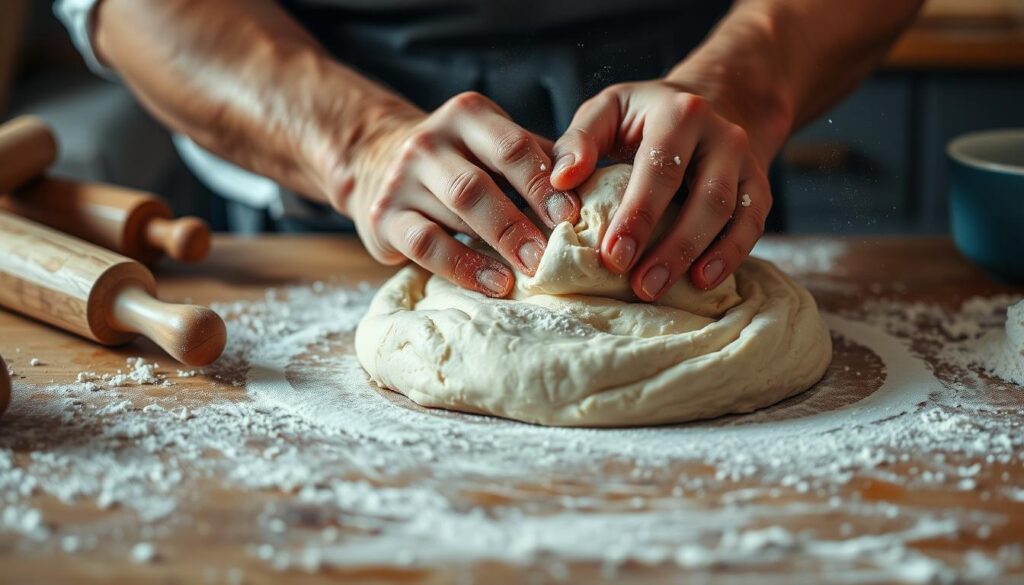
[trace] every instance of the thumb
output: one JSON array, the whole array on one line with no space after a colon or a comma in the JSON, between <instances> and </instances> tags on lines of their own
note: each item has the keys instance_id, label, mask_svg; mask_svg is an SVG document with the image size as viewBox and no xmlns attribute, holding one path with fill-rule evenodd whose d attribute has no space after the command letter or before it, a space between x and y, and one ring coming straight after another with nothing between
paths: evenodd
<instances>
[{"instance_id":1,"label":"thumb","mask_svg":"<svg viewBox=\"0 0 1024 585\"><path fill-rule=\"evenodd\" d=\"M609 92L603 92L580 106L569 127L553 146L553 168L551 183L556 189L567 190L576 188L593 173L600 158L608 153L614 144L620 122L619 117L620 109L618 99Z\"/></svg>"}]
</instances>

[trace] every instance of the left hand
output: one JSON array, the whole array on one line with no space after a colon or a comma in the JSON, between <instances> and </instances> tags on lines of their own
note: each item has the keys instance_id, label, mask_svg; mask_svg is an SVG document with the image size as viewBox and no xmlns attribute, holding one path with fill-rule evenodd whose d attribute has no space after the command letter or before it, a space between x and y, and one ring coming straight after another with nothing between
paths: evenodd
<instances>
[{"instance_id":1,"label":"left hand","mask_svg":"<svg viewBox=\"0 0 1024 585\"><path fill-rule=\"evenodd\" d=\"M581 105L566 133L555 143L552 183L556 189L573 190L592 174L600 158L632 159L634 167L623 200L600 245L603 263L616 274L631 272L631 288L642 300L655 301L688 271L695 286L705 290L713 288L734 272L763 233L772 198L766 174L751 148L746 129L723 117L710 102L666 80L613 85ZM677 216L659 241L645 252L655 227L683 184L688 191Z\"/></svg>"}]
</instances>

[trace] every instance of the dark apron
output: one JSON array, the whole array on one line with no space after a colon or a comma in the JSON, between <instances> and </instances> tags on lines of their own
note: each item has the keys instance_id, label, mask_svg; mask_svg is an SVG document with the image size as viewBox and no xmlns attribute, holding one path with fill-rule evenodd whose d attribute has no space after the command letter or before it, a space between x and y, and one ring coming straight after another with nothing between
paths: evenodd
<instances>
[{"instance_id":1,"label":"dark apron","mask_svg":"<svg viewBox=\"0 0 1024 585\"><path fill-rule=\"evenodd\" d=\"M428 112L460 92L475 90L493 99L522 127L556 140L582 102L613 83L660 78L698 45L728 8L729 2L686 0L285 0L280 3L339 60L404 96ZM322 222L281 222L275 227L286 230L333 229L339 225L329 212Z\"/></svg>"}]
</instances>

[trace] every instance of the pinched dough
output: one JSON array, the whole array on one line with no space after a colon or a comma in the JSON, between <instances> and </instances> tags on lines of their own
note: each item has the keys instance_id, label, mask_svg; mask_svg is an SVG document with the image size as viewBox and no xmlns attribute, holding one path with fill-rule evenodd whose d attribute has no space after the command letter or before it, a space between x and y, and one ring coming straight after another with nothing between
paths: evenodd
<instances>
[{"instance_id":1,"label":"pinched dough","mask_svg":"<svg viewBox=\"0 0 1024 585\"><path fill-rule=\"evenodd\" d=\"M425 406L488 414L539 424L567 426L623 426L673 423L752 411L806 390L821 378L831 360L831 337L809 292L768 262L748 258L734 275L711 292L698 292L684 277L656 304L637 302L625 277L608 272L599 261L598 245L623 194L631 167L621 164L597 171L578 191L584 203L579 224L562 223L553 230L535 277L518 275L512 300L496 300L458 287L415 266L405 267L379 290L355 335L358 358L373 380Z\"/></svg>"}]
</instances>

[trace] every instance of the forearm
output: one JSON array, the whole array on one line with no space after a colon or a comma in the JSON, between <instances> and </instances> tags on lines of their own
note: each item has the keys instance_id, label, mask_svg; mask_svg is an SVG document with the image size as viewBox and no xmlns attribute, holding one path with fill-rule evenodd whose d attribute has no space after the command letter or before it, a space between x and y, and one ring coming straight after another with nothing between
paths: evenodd
<instances>
[{"instance_id":1,"label":"forearm","mask_svg":"<svg viewBox=\"0 0 1024 585\"><path fill-rule=\"evenodd\" d=\"M917 12L923 0L861 0L841 3L818 0L739 0L705 42L669 74L668 79L708 99L728 117L748 131L756 155L766 165L785 141L789 133L828 109L855 86L884 56L889 46Z\"/></svg>"},{"instance_id":2,"label":"forearm","mask_svg":"<svg viewBox=\"0 0 1024 585\"><path fill-rule=\"evenodd\" d=\"M115 69L147 108L166 125L222 157L316 199L335 201L351 188L350 171L364 147L396 117L416 115L416 108L330 58L312 37L271 0L103 0L96 18L95 40L100 59Z\"/></svg>"}]
</instances>

